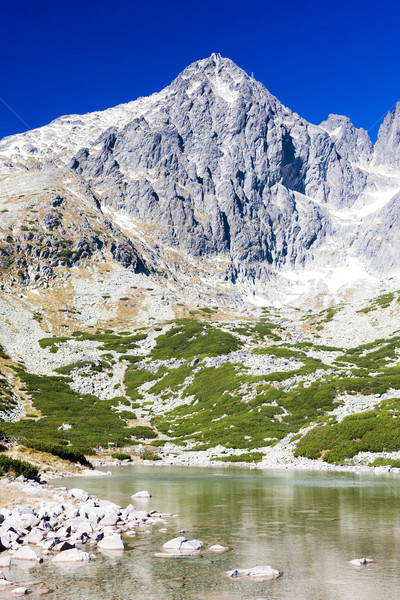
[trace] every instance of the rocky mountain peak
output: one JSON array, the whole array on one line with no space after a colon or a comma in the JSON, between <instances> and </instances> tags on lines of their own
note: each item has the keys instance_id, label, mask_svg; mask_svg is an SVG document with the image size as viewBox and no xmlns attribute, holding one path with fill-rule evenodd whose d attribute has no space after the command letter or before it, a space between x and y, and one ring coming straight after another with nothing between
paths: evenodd
<instances>
[{"instance_id":1,"label":"rocky mountain peak","mask_svg":"<svg viewBox=\"0 0 400 600\"><path fill-rule=\"evenodd\" d=\"M348 117L340 115L330 114L327 120L322 122L319 126L326 130L335 142L335 145L340 155L345 157L352 162L355 163L362 161L370 161L373 151L373 145L367 131L361 128L357 129Z\"/></svg>"},{"instance_id":2,"label":"rocky mountain peak","mask_svg":"<svg viewBox=\"0 0 400 600\"><path fill-rule=\"evenodd\" d=\"M384 164L396 168L400 168L400 100L396 105L395 109L387 114L379 130L378 137L375 147L375 158L376 164Z\"/></svg>"},{"instance_id":3,"label":"rocky mountain peak","mask_svg":"<svg viewBox=\"0 0 400 600\"><path fill-rule=\"evenodd\" d=\"M347 116L331 115L319 126L313 125L280 103L268 90L229 59L213 54L188 66L168 87L156 94L100 112L62 117L45 127L3 140L0 144L0 168L4 182L22 180L18 173L42 173L34 179L36 188L48 178L63 182L57 190L69 201L64 205L82 212L81 206L93 207L114 226L106 243L94 241L92 246L116 256L130 255L122 264L144 265L155 270L170 268L178 281L182 272L203 272L205 277L224 284L267 285L279 274L346 267L349 258L360 262L360 270L378 271L383 263L395 271L400 263L398 252L393 249L393 260L387 262L388 245L373 243L375 215L383 233L396 212L400 178L375 167L375 163L394 168L400 167L400 104L386 118L381 128L373 159L373 146L366 131L355 127ZM42 225L46 231L63 231L53 212ZM110 241L119 226L128 240L120 237L117 254ZM105 225L92 226L95 236Z\"/></svg>"},{"instance_id":4,"label":"rocky mountain peak","mask_svg":"<svg viewBox=\"0 0 400 600\"><path fill-rule=\"evenodd\" d=\"M257 100L264 99L274 104L278 102L261 83L255 80L228 58L223 57L219 54L214 53L210 57L195 62L190 65L172 82L170 89L180 92L184 92L194 101L204 95L214 95L218 101L222 101L232 106L236 103L241 103L252 98Z\"/></svg>"}]
</instances>

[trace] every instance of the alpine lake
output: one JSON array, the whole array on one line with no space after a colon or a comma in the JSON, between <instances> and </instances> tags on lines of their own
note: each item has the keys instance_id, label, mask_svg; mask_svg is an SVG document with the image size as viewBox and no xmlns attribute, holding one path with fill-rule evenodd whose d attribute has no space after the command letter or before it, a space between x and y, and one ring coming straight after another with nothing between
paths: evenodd
<instances>
[{"instance_id":1,"label":"alpine lake","mask_svg":"<svg viewBox=\"0 0 400 600\"><path fill-rule=\"evenodd\" d=\"M98 557L88 563L67 568L53 565L50 560L41 565L12 568L15 579L29 588L31 599L41 598L63 600L379 600L400 597L400 475L342 472L245 470L240 468L138 467L111 468L112 476L68 478L51 482L54 486L79 487L96 496L125 506L132 502L137 509L172 513L165 525L167 533L158 531L160 526L139 528L135 538L125 538L125 552ZM161 558L155 556L165 542L179 535L179 530L188 530L187 538L203 540L204 546L197 557ZM283 573L273 581L244 581L226 578L225 572L237 568L247 568L269 564ZM350 559L372 557L373 564L357 568L349 564ZM217 543L230 547L227 552L217 555L207 548ZM131 495L142 490L149 490L153 498L132 500Z\"/></svg>"}]
</instances>

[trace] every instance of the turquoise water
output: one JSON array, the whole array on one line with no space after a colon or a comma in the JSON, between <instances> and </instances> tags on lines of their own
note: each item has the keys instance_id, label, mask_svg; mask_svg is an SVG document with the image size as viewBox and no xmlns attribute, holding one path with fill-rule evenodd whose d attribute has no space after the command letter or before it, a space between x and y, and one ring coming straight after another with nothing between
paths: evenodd
<instances>
[{"instance_id":1,"label":"turquoise water","mask_svg":"<svg viewBox=\"0 0 400 600\"><path fill-rule=\"evenodd\" d=\"M31 598L98 600L237 600L376 600L400 597L400 477L340 473L253 471L237 469L211 469L167 467L127 467L113 470L111 477L64 479L57 483L69 487L80 487L95 495L126 505L132 501L137 508L155 509L179 515L168 519L168 534L160 533L157 525L150 536L143 528L134 539L127 540L123 556L112 558L101 557L85 565L68 569L57 567L48 562L25 571L13 568L14 579L31 588ZM217 543L229 546L230 551L217 556L205 549L198 558L166 559L154 557L164 542L176 536L180 529L189 529L188 537L203 540L205 547ZM230 581L223 576L224 570L270 564L284 573L280 578L271 582ZM374 564L361 568L350 567L348 560L365 556L373 558ZM131 494L146 488L154 495L150 500L131 500Z\"/></svg>"}]
</instances>

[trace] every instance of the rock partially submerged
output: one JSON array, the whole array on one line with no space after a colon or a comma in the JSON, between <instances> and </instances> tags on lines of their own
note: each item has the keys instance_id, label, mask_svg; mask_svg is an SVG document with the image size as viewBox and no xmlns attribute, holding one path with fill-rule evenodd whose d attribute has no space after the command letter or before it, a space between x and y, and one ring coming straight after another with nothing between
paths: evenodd
<instances>
[{"instance_id":1,"label":"rock partially submerged","mask_svg":"<svg viewBox=\"0 0 400 600\"><path fill-rule=\"evenodd\" d=\"M72 549L66 550L60 553L52 559L52 563L80 563L87 562L91 559L88 553L77 549L76 547Z\"/></svg>"},{"instance_id":2,"label":"rock partially submerged","mask_svg":"<svg viewBox=\"0 0 400 600\"><path fill-rule=\"evenodd\" d=\"M13 596L17 597L20 596L25 595L28 593L28 589L25 587L16 587L10 592Z\"/></svg>"},{"instance_id":3,"label":"rock partially submerged","mask_svg":"<svg viewBox=\"0 0 400 600\"><path fill-rule=\"evenodd\" d=\"M229 578L233 579L254 580L271 580L275 579L281 575L280 571L269 566L257 566L247 569L235 569L231 571L227 571L226 574Z\"/></svg>"},{"instance_id":4,"label":"rock partially submerged","mask_svg":"<svg viewBox=\"0 0 400 600\"><path fill-rule=\"evenodd\" d=\"M28 546L23 546L19 548L18 548L13 555L13 560L23 560L36 562L40 563L43 562L43 558L38 556L35 551Z\"/></svg>"},{"instance_id":5,"label":"rock partially submerged","mask_svg":"<svg viewBox=\"0 0 400 600\"><path fill-rule=\"evenodd\" d=\"M5 589L16 586L15 585L15 583L10 581L6 579L0 579L0 591L4 589Z\"/></svg>"},{"instance_id":6,"label":"rock partially submerged","mask_svg":"<svg viewBox=\"0 0 400 600\"><path fill-rule=\"evenodd\" d=\"M361 567L361 566L365 566L374 562L373 559L369 558L358 558L350 561L349 562L352 566Z\"/></svg>"},{"instance_id":7,"label":"rock partially submerged","mask_svg":"<svg viewBox=\"0 0 400 600\"><path fill-rule=\"evenodd\" d=\"M191 554L199 552L203 546L203 543L199 540L189 540L183 536L179 536L163 544L163 547L167 552L171 552L175 554Z\"/></svg>"},{"instance_id":8,"label":"rock partially submerged","mask_svg":"<svg viewBox=\"0 0 400 600\"><path fill-rule=\"evenodd\" d=\"M141 499L147 498L151 498L152 496L150 492L145 490L144 490L136 493L131 496L133 498L143 498Z\"/></svg>"},{"instance_id":9,"label":"rock partially submerged","mask_svg":"<svg viewBox=\"0 0 400 600\"><path fill-rule=\"evenodd\" d=\"M216 544L211 546L207 549L210 551L218 553L222 553L228 550L230 548L226 547L225 547L219 544Z\"/></svg>"},{"instance_id":10,"label":"rock partially submerged","mask_svg":"<svg viewBox=\"0 0 400 600\"><path fill-rule=\"evenodd\" d=\"M4 568L9 567L12 563L28 565L43 562L43 557L50 557L55 564L76 565L84 564L96 556L75 547L86 544L96 548L99 553L112 558L123 555L124 547L122 532L131 537L135 535L135 530L144 526L163 526L169 514L137 509L130 503L125 509L113 502L98 499L82 489L74 488L68 491L62 488L57 491L52 500L39 500L34 509L18 505L11 509L0 509L0 566ZM18 587L18 583L7 580L0 572L0 590L9 588L13 590L13 594L18 596L27 593L26 588ZM189 545L192 552L197 545ZM152 531L147 527L146 533Z\"/></svg>"},{"instance_id":11,"label":"rock partially submerged","mask_svg":"<svg viewBox=\"0 0 400 600\"><path fill-rule=\"evenodd\" d=\"M171 551L162 552L158 552L154 553L154 557L158 558L179 559L194 559L199 557L199 553L197 552L190 552L184 553L177 550L176 551L170 550Z\"/></svg>"},{"instance_id":12,"label":"rock partially submerged","mask_svg":"<svg viewBox=\"0 0 400 600\"><path fill-rule=\"evenodd\" d=\"M0 568L7 568L10 566L11 562L11 557L8 555L4 555L0 556Z\"/></svg>"},{"instance_id":13,"label":"rock partially submerged","mask_svg":"<svg viewBox=\"0 0 400 600\"><path fill-rule=\"evenodd\" d=\"M124 550L124 545L121 536L117 534L109 535L105 536L98 542L97 547L100 549L110 551L119 551Z\"/></svg>"},{"instance_id":14,"label":"rock partially submerged","mask_svg":"<svg viewBox=\"0 0 400 600\"><path fill-rule=\"evenodd\" d=\"M138 510L131 504L123 508L116 503L94 497L84 490L77 488L70 489L58 488L53 493L52 499L43 499L44 493L49 493L39 482L35 484L41 493L39 494L31 482L18 481L18 486L27 494L32 492L32 497L39 495L36 505L32 509L18 504L11 509L0 508L0 568L9 568L14 564L29 567L50 559L56 565L68 567L83 565L96 558L97 553L113 558L123 555L124 545L121 533L130 537L136 534L136 529L146 527L145 533L151 533L150 526L155 525L157 529L167 524L165 518L172 515L154 510ZM17 582L9 580L0 570L0 590L17 597L29 593L28 589ZM97 552L93 554L76 547L86 544L96 548ZM202 546L200 542L193 541L188 543L191 552ZM150 496L149 492L145 492L145 498Z\"/></svg>"}]
</instances>

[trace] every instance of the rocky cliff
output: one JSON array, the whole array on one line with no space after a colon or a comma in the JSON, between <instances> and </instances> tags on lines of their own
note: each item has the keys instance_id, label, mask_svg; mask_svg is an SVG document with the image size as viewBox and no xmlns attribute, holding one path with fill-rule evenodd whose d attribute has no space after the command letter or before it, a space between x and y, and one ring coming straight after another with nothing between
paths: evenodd
<instances>
[{"instance_id":1,"label":"rocky cliff","mask_svg":"<svg viewBox=\"0 0 400 600\"><path fill-rule=\"evenodd\" d=\"M347 117L332 115L318 126L309 123L281 104L266 88L225 57L215 54L188 67L166 88L157 94L99 113L61 117L45 127L7 138L0 143L1 198L5 209L15 215L4 215L0 244L4 266L17 266L27 284L33 280L27 269L34 255L39 259L37 281L49 274L48 268L77 265L88 259L105 260L106 254L131 269L162 274L186 285L197 272L210 286L219 284L270 285L278 279L286 286L308 277L326 279L327 269L336 276L336 288L353 280L397 274L400 267L400 255L396 242L400 181L399 106L385 118L374 149L366 131L356 129ZM42 217L26 224L15 241L8 231L16 227L27 207L26 197ZM70 206L69 217L62 217L65 207ZM57 196L64 202L54 206ZM22 193L15 197L16 186Z\"/></svg>"}]
</instances>

